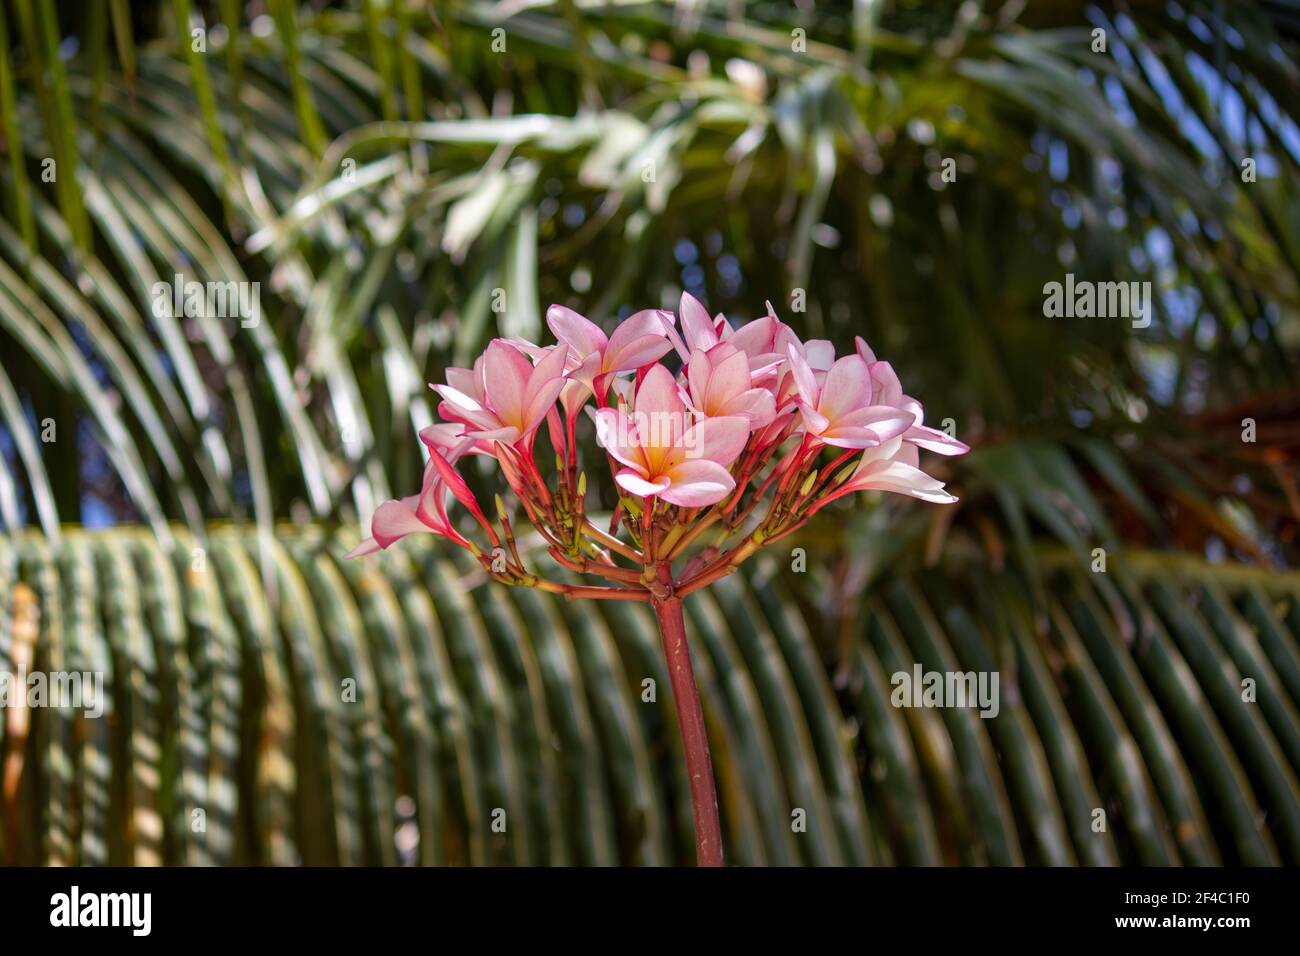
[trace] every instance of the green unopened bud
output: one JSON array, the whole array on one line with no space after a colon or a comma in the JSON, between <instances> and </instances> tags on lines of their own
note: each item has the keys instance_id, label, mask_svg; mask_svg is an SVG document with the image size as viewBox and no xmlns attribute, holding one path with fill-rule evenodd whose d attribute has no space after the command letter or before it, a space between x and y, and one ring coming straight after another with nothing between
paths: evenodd
<instances>
[{"instance_id":1,"label":"green unopened bud","mask_svg":"<svg viewBox=\"0 0 1300 956\"><path fill-rule=\"evenodd\" d=\"M563 456L557 453L555 458L557 474L563 474L565 467Z\"/></svg>"},{"instance_id":2,"label":"green unopened bud","mask_svg":"<svg viewBox=\"0 0 1300 956\"><path fill-rule=\"evenodd\" d=\"M818 472L815 468L806 478L800 490L800 496L805 497L810 494L816 483Z\"/></svg>"},{"instance_id":3,"label":"green unopened bud","mask_svg":"<svg viewBox=\"0 0 1300 956\"><path fill-rule=\"evenodd\" d=\"M577 486L577 494L579 498L585 497L586 491L586 479L585 472L581 472L578 477Z\"/></svg>"},{"instance_id":4,"label":"green unopened bud","mask_svg":"<svg viewBox=\"0 0 1300 956\"><path fill-rule=\"evenodd\" d=\"M499 493L495 495L495 502L498 515L500 519L504 524L508 519L507 511L504 501Z\"/></svg>"}]
</instances>

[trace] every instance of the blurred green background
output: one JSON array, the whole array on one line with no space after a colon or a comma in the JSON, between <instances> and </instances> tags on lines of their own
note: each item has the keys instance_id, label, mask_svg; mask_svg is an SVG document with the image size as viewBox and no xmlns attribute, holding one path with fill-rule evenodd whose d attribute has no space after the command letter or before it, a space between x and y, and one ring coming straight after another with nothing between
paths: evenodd
<instances>
[{"instance_id":1,"label":"blurred green background","mask_svg":"<svg viewBox=\"0 0 1300 956\"><path fill-rule=\"evenodd\" d=\"M107 722L38 709L4 734L7 862L675 862L689 859L689 821L665 681L654 707L640 696L659 659L639 609L571 607L491 588L447 555L417 545L360 569L336 560L378 502L414 489L422 466L416 430L433 419L428 383L499 335L545 338L544 308L559 301L605 324L648 305L674 308L683 289L740 323L773 307L802 334L847 348L863 334L940 424L974 447L969 457L927 463L963 500L949 509L904 501L846 502L800 538L806 571L785 550L692 603L731 860L742 863L1295 862L1300 859L1300 577L1295 573L1300 506L1299 8L1292 2L529 2L12 0L0 21L0 87L5 159L0 176L0 664L109 669L114 707ZM888 708L889 674L913 665L1001 671L1000 717ZM1154 290L1151 322L1045 316L1045 284L1147 280ZM181 281L258 283L258 321L160 308L156 288ZM366 684L359 702L339 698L346 679ZM490 829L495 808L514 822L504 835Z\"/></svg>"}]
</instances>

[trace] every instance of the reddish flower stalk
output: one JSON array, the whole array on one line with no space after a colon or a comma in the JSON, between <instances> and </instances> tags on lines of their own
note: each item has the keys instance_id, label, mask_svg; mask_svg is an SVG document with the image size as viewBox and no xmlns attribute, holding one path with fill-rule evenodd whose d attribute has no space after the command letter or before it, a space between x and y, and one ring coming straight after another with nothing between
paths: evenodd
<instances>
[{"instance_id":1,"label":"reddish flower stalk","mask_svg":"<svg viewBox=\"0 0 1300 956\"><path fill-rule=\"evenodd\" d=\"M548 310L548 324L561 342L551 347L495 339L471 369L448 368L446 384L435 385L444 422L420 432L430 456L420 494L382 504L372 518L372 535L349 555L371 554L414 532L434 533L469 551L493 580L579 599L640 601L652 605L663 641L691 789L699 866L722 865L721 827L701 700L693 672L682 607L685 596L733 572L759 548L793 534L827 503L857 490L887 490L937 502L956 500L917 466L917 448L958 455L967 448L942 432L923 426L921 405L903 394L893 370L858 339L856 353L836 359L829 342L802 342L768 309L768 315L734 330L722 316L711 317L692 296L682 296L680 336L672 312L648 309L623 321L608 338L598 326L559 305ZM495 496L499 535L456 466L467 454L494 458L546 554L564 570L611 583L596 585L544 578L528 567L506 502ZM584 405L590 415L620 498L606 532L586 515L587 474L579 464L577 422ZM472 516L487 544L486 550L457 529L447 511L448 493ZM541 423L551 440L554 475L543 474L534 451ZM658 361L674 349L683 362L677 375Z\"/></svg>"},{"instance_id":2,"label":"reddish flower stalk","mask_svg":"<svg viewBox=\"0 0 1300 956\"><path fill-rule=\"evenodd\" d=\"M682 598L675 596L652 599L662 639L680 730L693 809L698 867L718 867L723 865L721 826L708 741L701 702L692 667L683 616ZM661 583L671 589L671 573L666 564L660 566Z\"/></svg>"}]
</instances>

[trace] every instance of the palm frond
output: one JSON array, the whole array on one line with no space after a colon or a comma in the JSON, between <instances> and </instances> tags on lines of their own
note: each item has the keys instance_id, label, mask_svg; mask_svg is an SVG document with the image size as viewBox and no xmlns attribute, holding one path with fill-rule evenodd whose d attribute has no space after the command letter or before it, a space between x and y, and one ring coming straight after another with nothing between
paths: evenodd
<instances>
[{"instance_id":1,"label":"palm frond","mask_svg":"<svg viewBox=\"0 0 1300 956\"><path fill-rule=\"evenodd\" d=\"M501 590L439 550L416 547L366 566L339 562L343 545L319 528L281 529L271 579L257 573L263 543L253 528L215 530L205 551L176 527L171 555L138 531L69 532L55 548L33 535L0 541L5 620L0 666L13 673L19 660L106 674L103 720L68 703L27 710L2 745L21 762L3 848L7 861L25 863L682 863L694 852L669 688L649 614L620 602L561 603L532 591ZM1038 555L1053 585L1042 617L1032 614L1024 577L993 574L962 554L926 573L904 561L857 605L836 599L820 576L783 573L776 555L686 602L720 787L728 857L740 863L1295 864L1300 855L1300 578L1146 552L1124 552L1101 573L1081 573L1059 549ZM937 708L890 705L913 670L998 675L995 714L983 719L977 705Z\"/></svg>"}]
</instances>

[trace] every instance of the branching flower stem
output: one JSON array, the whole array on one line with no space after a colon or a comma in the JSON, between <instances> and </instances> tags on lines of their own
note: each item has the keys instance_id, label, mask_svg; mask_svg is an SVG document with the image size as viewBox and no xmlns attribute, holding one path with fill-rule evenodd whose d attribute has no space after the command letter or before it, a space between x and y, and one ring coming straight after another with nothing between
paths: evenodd
<instances>
[{"instance_id":1,"label":"branching flower stem","mask_svg":"<svg viewBox=\"0 0 1300 956\"><path fill-rule=\"evenodd\" d=\"M532 576L520 582L524 586L536 587L541 590L561 595L570 600L584 598L614 600L647 601L650 596L646 590L639 588L630 588L574 585L542 579Z\"/></svg>"},{"instance_id":2,"label":"branching flower stem","mask_svg":"<svg viewBox=\"0 0 1300 956\"><path fill-rule=\"evenodd\" d=\"M643 556L640 551L627 545L616 537L603 531L593 524L590 520L585 519L584 530L587 536L601 545L626 557L639 565L643 563Z\"/></svg>"}]
</instances>

